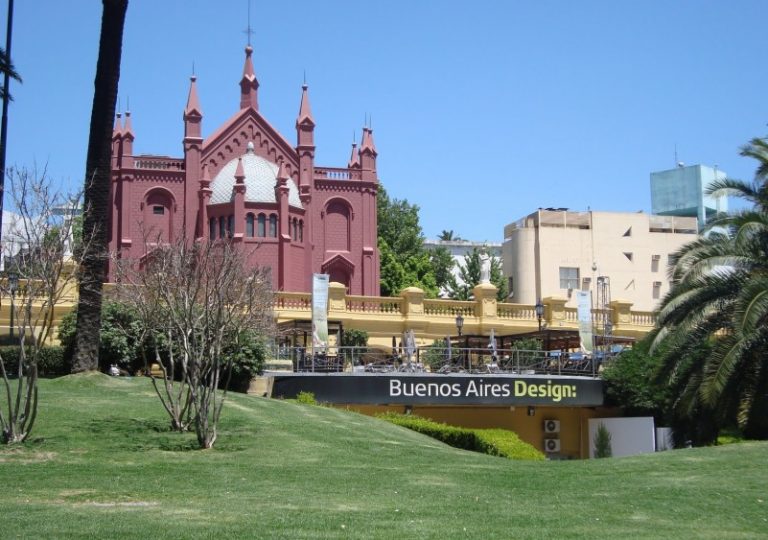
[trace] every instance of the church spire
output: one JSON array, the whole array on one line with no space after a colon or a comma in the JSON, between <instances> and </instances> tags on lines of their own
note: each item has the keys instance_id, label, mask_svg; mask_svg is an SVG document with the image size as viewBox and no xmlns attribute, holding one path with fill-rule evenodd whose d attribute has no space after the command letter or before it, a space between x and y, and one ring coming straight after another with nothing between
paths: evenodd
<instances>
[{"instance_id":1,"label":"church spire","mask_svg":"<svg viewBox=\"0 0 768 540\"><path fill-rule=\"evenodd\" d=\"M240 109L251 108L258 110L257 92L259 85L258 81L256 77L251 57L253 49L249 44L245 49L246 56L243 71L243 75L240 83L241 91Z\"/></svg>"},{"instance_id":2,"label":"church spire","mask_svg":"<svg viewBox=\"0 0 768 540\"><path fill-rule=\"evenodd\" d=\"M302 86L302 92L299 115L298 115L296 123L297 127L301 124L308 124L315 127L315 123L312 114L308 94L308 86L305 82Z\"/></svg>"},{"instance_id":3,"label":"church spire","mask_svg":"<svg viewBox=\"0 0 768 540\"><path fill-rule=\"evenodd\" d=\"M196 76L192 75L190 78L190 87L189 91L187 104L184 112L185 116L191 116L196 115L202 117L202 110L199 101L196 85Z\"/></svg>"},{"instance_id":4,"label":"church spire","mask_svg":"<svg viewBox=\"0 0 768 540\"><path fill-rule=\"evenodd\" d=\"M362 153L366 151L370 151L374 156L377 154L374 142L373 141L372 129L369 127L363 127L363 134L360 151Z\"/></svg>"}]
</instances>

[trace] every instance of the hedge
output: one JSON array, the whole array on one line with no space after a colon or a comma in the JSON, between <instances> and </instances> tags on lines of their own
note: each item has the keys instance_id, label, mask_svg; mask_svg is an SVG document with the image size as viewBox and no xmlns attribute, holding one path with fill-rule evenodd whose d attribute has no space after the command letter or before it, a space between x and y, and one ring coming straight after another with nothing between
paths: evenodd
<instances>
[{"instance_id":1,"label":"hedge","mask_svg":"<svg viewBox=\"0 0 768 540\"><path fill-rule=\"evenodd\" d=\"M71 365L65 358L65 351L64 347L58 346L47 346L40 349L40 356L38 364L38 375L42 377L54 377L69 374L71 370ZM18 370L19 354L20 350L18 346L2 346L0 349L0 357L2 358L6 372L9 377L16 377Z\"/></svg>"},{"instance_id":2,"label":"hedge","mask_svg":"<svg viewBox=\"0 0 768 540\"><path fill-rule=\"evenodd\" d=\"M501 429L472 429L459 427L436 422L429 419L413 415L406 415L394 413L386 413L376 416L392 423L418 432L429 436L456 448L484 453L505 458L521 460L544 460L544 455L539 451L529 444L523 441L512 431Z\"/></svg>"}]
</instances>

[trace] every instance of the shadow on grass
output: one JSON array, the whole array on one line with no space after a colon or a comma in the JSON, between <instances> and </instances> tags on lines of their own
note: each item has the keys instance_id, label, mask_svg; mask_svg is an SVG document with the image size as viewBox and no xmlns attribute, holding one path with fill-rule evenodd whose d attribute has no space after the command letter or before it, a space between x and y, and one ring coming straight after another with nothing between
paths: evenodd
<instances>
[{"instance_id":1,"label":"shadow on grass","mask_svg":"<svg viewBox=\"0 0 768 540\"><path fill-rule=\"evenodd\" d=\"M194 431L180 432L172 430L169 421L163 420L112 416L104 418L90 420L86 426L87 431L97 438L103 435L102 444L111 448L134 451L158 450L172 452L186 452L200 449ZM242 427L231 430L221 430L214 450L221 452L240 452L248 449L247 445L241 444L239 440L249 431Z\"/></svg>"}]
</instances>

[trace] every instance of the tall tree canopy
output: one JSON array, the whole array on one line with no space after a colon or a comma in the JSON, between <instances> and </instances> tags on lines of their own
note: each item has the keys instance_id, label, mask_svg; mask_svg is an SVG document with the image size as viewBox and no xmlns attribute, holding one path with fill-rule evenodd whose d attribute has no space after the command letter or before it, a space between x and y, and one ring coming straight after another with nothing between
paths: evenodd
<instances>
[{"instance_id":1,"label":"tall tree canopy","mask_svg":"<svg viewBox=\"0 0 768 540\"><path fill-rule=\"evenodd\" d=\"M384 187L380 184L377 198L378 242L380 261L381 296L397 296L403 288L414 286L423 289L428 297L437 297L438 287L428 252L424 246L424 236L419 221L419 206L409 204L407 200L390 199Z\"/></svg>"},{"instance_id":2,"label":"tall tree canopy","mask_svg":"<svg viewBox=\"0 0 768 540\"><path fill-rule=\"evenodd\" d=\"M695 415L703 411L721 422L737 420L747 436L768 439L768 139L754 139L741 149L741 155L754 158L759 162L755 178L751 183L730 179L713 182L708 191L712 194L726 194L742 198L752 204L751 208L721 218L710 224L702 237L685 246L674 255L670 272L674 286L661 303L653 347L662 354L661 379L681 389L674 403L677 415ZM710 352L692 357L687 352L700 348L703 344L712 348Z\"/></svg>"},{"instance_id":3,"label":"tall tree canopy","mask_svg":"<svg viewBox=\"0 0 768 540\"><path fill-rule=\"evenodd\" d=\"M102 300L102 285L106 278L106 258L108 254L108 227L109 195L111 180L111 139L120 72L123 30L128 0L103 0L103 11L88 145L84 193L83 234L90 239L81 256L81 271L79 277L79 295L77 317L77 337L72 370L76 372L96 369L98 365L99 338Z\"/></svg>"}]
</instances>

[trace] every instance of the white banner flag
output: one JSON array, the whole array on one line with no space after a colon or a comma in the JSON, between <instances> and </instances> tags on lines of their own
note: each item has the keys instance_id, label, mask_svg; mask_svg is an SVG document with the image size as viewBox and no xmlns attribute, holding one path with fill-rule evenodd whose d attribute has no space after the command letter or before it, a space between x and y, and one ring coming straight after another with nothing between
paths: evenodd
<instances>
[{"instance_id":1,"label":"white banner flag","mask_svg":"<svg viewBox=\"0 0 768 540\"><path fill-rule=\"evenodd\" d=\"M328 319L327 315L329 278L328 274L313 274L312 295L312 340L313 352L324 352L328 345Z\"/></svg>"},{"instance_id":2,"label":"white banner flag","mask_svg":"<svg viewBox=\"0 0 768 540\"><path fill-rule=\"evenodd\" d=\"M593 343L591 297L591 291L577 291L577 312L579 327L580 346L582 350L587 353L592 353L594 348Z\"/></svg>"}]
</instances>

